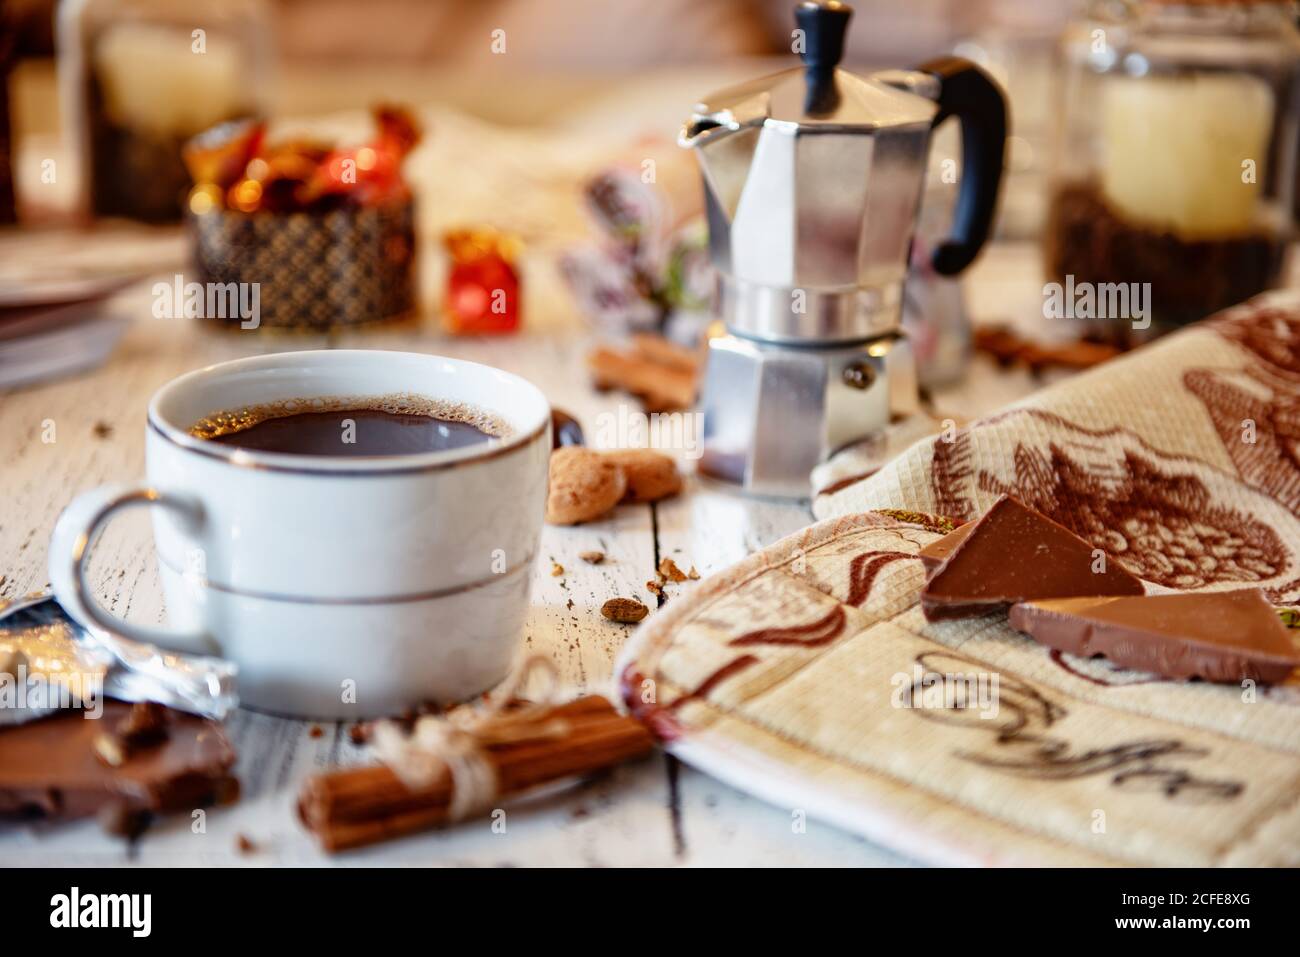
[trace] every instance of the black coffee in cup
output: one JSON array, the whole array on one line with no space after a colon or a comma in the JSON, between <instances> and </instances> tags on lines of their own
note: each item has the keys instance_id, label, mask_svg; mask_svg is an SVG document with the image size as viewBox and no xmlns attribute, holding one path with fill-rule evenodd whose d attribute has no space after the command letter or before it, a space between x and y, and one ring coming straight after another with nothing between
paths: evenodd
<instances>
[{"instance_id":1,"label":"black coffee in cup","mask_svg":"<svg viewBox=\"0 0 1300 957\"><path fill-rule=\"evenodd\" d=\"M509 428L489 413L460 404L415 396L403 395L356 399L334 398L287 401L212 414L190 428L190 434L219 444L255 451L314 456L390 456L454 450L505 437Z\"/></svg>"}]
</instances>

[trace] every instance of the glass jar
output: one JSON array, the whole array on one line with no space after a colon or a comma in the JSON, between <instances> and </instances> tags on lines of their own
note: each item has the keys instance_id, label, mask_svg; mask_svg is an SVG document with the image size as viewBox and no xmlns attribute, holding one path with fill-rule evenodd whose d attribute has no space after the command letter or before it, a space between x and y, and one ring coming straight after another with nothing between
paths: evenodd
<instances>
[{"instance_id":1,"label":"glass jar","mask_svg":"<svg viewBox=\"0 0 1300 957\"><path fill-rule=\"evenodd\" d=\"M1293 210L1300 111L1300 39L1293 3L1205 0L1093 0L1062 37L1058 121L1045 234L1045 261L1057 306L1111 340L1128 345L1209 314L1277 284L1294 228Z\"/></svg>"},{"instance_id":2,"label":"glass jar","mask_svg":"<svg viewBox=\"0 0 1300 957\"><path fill-rule=\"evenodd\" d=\"M16 47L16 33L13 25L7 21L6 12L0 8L0 224L14 223L17 219L13 172L13 153L9 109L9 76Z\"/></svg>"},{"instance_id":3,"label":"glass jar","mask_svg":"<svg viewBox=\"0 0 1300 957\"><path fill-rule=\"evenodd\" d=\"M90 216L119 216L152 222L179 222L191 181L181 161L181 147L188 138L220 122L260 115L264 111L270 52L269 19L261 0L61 0L57 23L58 66L66 134L74 160L79 211Z\"/></svg>"}]
</instances>

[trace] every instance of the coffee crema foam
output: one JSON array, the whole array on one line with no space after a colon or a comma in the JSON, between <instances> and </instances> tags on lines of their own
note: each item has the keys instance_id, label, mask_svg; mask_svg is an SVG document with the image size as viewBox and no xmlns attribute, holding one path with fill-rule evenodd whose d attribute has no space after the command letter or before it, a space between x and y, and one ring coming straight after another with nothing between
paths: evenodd
<instances>
[{"instance_id":1,"label":"coffee crema foam","mask_svg":"<svg viewBox=\"0 0 1300 957\"><path fill-rule=\"evenodd\" d=\"M515 431L504 419L494 413L454 400L440 399L409 393L396 393L382 396L338 396L286 399L214 413L193 424L187 431L192 437L209 440L245 431L265 421L306 413L372 410L397 415L415 415L462 423L472 426L493 439L511 438Z\"/></svg>"}]
</instances>

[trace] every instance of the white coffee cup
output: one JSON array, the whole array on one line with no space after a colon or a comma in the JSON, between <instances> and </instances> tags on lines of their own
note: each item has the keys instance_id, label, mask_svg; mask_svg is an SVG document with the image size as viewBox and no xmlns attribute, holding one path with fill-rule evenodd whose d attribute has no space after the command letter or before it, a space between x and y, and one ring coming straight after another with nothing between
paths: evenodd
<instances>
[{"instance_id":1,"label":"white coffee cup","mask_svg":"<svg viewBox=\"0 0 1300 957\"><path fill-rule=\"evenodd\" d=\"M523 379L488 366L430 355L377 351L329 350L266 355L219 364L183 375L161 388L150 401L146 431L147 483L102 487L80 496L62 513L51 540L49 570L54 595L80 623L178 651L219 654L238 665L241 703L261 711L321 719L355 719L390 714L423 701L462 701L503 679L519 646L544 513L550 443L550 409L541 391ZM400 392L455 402L494 414L508 426L507 436L451 450L387 456L318 456L251 451L194 437L189 428L213 413L294 399L389 396ZM89 545L111 514L137 504L154 504L154 532L170 627L158 630L125 622L98 605L84 574Z\"/></svg>"}]
</instances>

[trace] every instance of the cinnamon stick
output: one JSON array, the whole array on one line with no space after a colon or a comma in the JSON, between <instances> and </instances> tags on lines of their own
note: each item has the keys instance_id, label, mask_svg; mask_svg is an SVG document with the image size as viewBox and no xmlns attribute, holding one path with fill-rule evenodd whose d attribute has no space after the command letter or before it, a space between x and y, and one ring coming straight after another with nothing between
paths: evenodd
<instances>
[{"instance_id":1,"label":"cinnamon stick","mask_svg":"<svg viewBox=\"0 0 1300 957\"><path fill-rule=\"evenodd\" d=\"M1004 327L977 327L973 334L974 347L1002 364L1022 363L1035 373L1050 367L1058 367L1078 371L1094 367L1119 355L1121 350L1112 345L1080 339L1064 343L1037 343L1024 338Z\"/></svg>"},{"instance_id":2,"label":"cinnamon stick","mask_svg":"<svg viewBox=\"0 0 1300 957\"><path fill-rule=\"evenodd\" d=\"M695 402L698 376L698 360L691 352L664 340L643 336L636 339L630 351L622 351L606 346L599 346L588 355L587 362L595 386L600 389L621 389L639 397L647 411L673 411L688 408Z\"/></svg>"},{"instance_id":3,"label":"cinnamon stick","mask_svg":"<svg viewBox=\"0 0 1300 957\"><path fill-rule=\"evenodd\" d=\"M452 784L447 774L426 788L410 789L387 766L370 766L324 773L307 779L300 792L297 811L305 826L316 834L325 850L333 852L361 846L423 830L448 825ZM618 713L606 698L588 695L548 711L546 720L562 719L568 732L555 739L515 741L490 744L483 749L495 770L501 802L546 784L586 774L650 753L654 740L639 722Z\"/></svg>"},{"instance_id":4,"label":"cinnamon stick","mask_svg":"<svg viewBox=\"0 0 1300 957\"><path fill-rule=\"evenodd\" d=\"M649 362L687 374L693 378L698 375L701 358L698 350L684 347L661 336L641 333L632 336L632 350L634 355Z\"/></svg>"}]
</instances>

